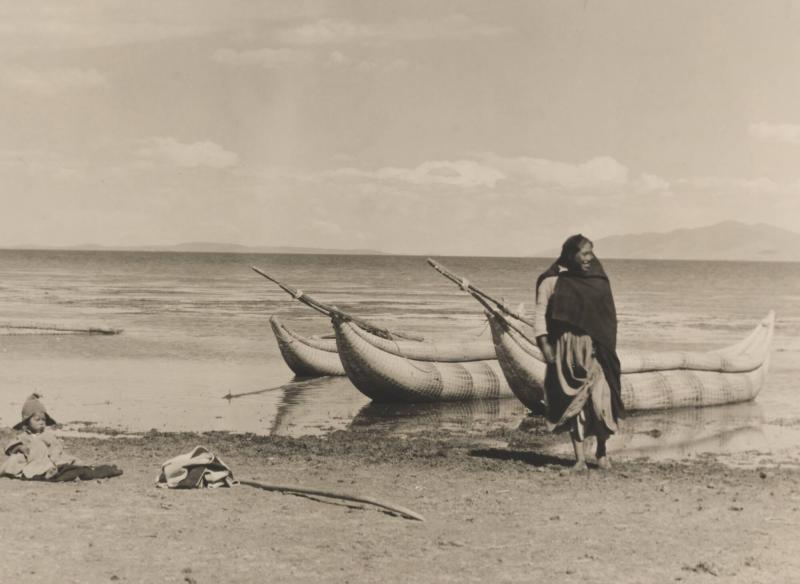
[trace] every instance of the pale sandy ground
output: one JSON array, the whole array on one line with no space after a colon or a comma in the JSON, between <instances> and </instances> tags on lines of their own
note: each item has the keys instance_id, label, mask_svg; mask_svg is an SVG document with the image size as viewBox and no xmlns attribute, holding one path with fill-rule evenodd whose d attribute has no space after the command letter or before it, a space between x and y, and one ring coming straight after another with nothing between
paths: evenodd
<instances>
[{"instance_id":1,"label":"pale sandy ground","mask_svg":"<svg viewBox=\"0 0 800 584\"><path fill-rule=\"evenodd\" d=\"M544 436L456 437L443 432L400 438L359 431L334 433L330 438L264 438L218 434L151 434L131 439L66 438L67 447L87 461L116 463L126 471L122 477L100 482L49 484L0 479L0 509L3 557L1 581L41 583L148 582L208 583L251 582L549 582L702 582L783 583L796 581L800 566L800 472L788 469L729 469L710 459L688 463L620 462L609 473L595 469L580 475L564 473L566 461L538 454L543 440L558 439ZM414 522L366 508L358 509L239 486L230 489L169 491L157 489L153 483L163 461L198 444L207 445L233 468L238 478L330 489L387 499L424 514L426 522Z\"/></svg>"}]
</instances>

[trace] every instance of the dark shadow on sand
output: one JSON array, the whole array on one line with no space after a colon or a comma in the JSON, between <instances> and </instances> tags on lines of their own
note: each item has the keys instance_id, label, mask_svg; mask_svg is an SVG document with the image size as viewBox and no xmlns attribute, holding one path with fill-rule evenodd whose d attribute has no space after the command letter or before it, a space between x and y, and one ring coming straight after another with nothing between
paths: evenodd
<instances>
[{"instance_id":1,"label":"dark shadow on sand","mask_svg":"<svg viewBox=\"0 0 800 584\"><path fill-rule=\"evenodd\" d=\"M523 462L536 467L554 466L571 467L575 464L575 460L529 451L509 450L494 448L487 449L476 449L469 451L469 456L488 458L498 460L507 460Z\"/></svg>"}]
</instances>

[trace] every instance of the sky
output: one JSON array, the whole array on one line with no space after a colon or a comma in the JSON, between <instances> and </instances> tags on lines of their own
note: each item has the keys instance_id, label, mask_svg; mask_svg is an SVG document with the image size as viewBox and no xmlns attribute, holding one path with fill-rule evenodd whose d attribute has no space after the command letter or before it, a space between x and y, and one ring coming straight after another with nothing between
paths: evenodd
<instances>
[{"instance_id":1,"label":"sky","mask_svg":"<svg viewBox=\"0 0 800 584\"><path fill-rule=\"evenodd\" d=\"M729 220L767 223L800 232L800 2L715 0L389 1L31 0L0 3L0 246L155 245L201 242L380 250L391 253L522 256L557 247L569 234L581 232L596 240L609 235L691 228Z\"/></svg>"}]
</instances>

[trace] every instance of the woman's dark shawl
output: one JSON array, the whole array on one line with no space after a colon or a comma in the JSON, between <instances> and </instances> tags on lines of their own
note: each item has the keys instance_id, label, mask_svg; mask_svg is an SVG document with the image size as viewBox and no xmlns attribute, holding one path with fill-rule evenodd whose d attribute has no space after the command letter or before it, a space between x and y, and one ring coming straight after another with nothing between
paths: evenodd
<instances>
[{"instance_id":1,"label":"woman's dark shawl","mask_svg":"<svg viewBox=\"0 0 800 584\"><path fill-rule=\"evenodd\" d=\"M588 272L579 271L572 269L563 270L560 263L556 262L537 279L537 290L544 279L551 276L558 277L555 288L546 308L546 320L549 339L552 344L564 332L569 330L588 335L592 338L596 357L602 367L611 391L613 412L616 420L624 408L621 398L620 363L616 351L617 323L616 311L610 284L600 261L593 258Z\"/></svg>"}]
</instances>

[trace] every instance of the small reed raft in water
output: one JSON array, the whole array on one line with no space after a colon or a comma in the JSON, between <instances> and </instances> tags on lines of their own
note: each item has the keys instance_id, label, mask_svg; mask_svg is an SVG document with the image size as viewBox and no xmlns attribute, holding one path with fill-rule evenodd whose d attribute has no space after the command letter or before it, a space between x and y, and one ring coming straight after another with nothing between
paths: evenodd
<instances>
[{"instance_id":1,"label":"small reed raft in water","mask_svg":"<svg viewBox=\"0 0 800 584\"><path fill-rule=\"evenodd\" d=\"M81 334L112 335L117 335L122 333L123 329L92 326L84 327L78 327L37 323L0 323L0 335L58 335Z\"/></svg>"}]
</instances>

